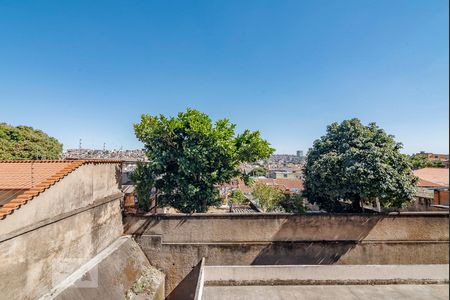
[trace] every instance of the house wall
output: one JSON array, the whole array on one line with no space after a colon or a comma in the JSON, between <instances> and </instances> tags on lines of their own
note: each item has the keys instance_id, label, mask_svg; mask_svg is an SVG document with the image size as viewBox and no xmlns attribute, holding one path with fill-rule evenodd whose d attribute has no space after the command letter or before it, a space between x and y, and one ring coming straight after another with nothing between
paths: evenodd
<instances>
[{"instance_id":1,"label":"house wall","mask_svg":"<svg viewBox=\"0 0 450 300\"><path fill-rule=\"evenodd\" d=\"M297 179L296 175L292 172L269 172L269 178L280 179Z\"/></svg>"},{"instance_id":2,"label":"house wall","mask_svg":"<svg viewBox=\"0 0 450 300\"><path fill-rule=\"evenodd\" d=\"M61 180L27 203L3 220L0 220L0 235L7 234L36 223L91 205L98 200L112 195L121 193L119 180L120 176L119 164L105 163L103 164L86 164L81 166L69 174Z\"/></svg>"},{"instance_id":3,"label":"house wall","mask_svg":"<svg viewBox=\"0 0 450 300\"><path fill-rule=\"evenodd\" d=\"M196 214L188 216L178 215L162 215L150 217L127 217L128 233L133 234L152 264L166 273L166 289L169 299L178 299L177 295L192 295L192 286L182 284L184 280L191 273L203 256L207 265L261 265L316 264L448 264L449 218L448 213L406 213L391 215L348 214L325 214L303 215L275 214L222 215Z\"/></svg>"},{"instance_id":4,"label":"house wall","mask_svg":"<svg viewBox=\"0 0 450 300\"><path fill-rule=\"evenodd\" d=\"M120 205L122 197L119 189L118 164L88 164L81 166L51 187L33 199L0 222L0 272L2 280L0 280L0 299L36 299L44 294L122 235L123 229Z\"/></svg>"},{"instance_id":5,"label":"house wall","mask_svg":"<svg viewBox=\"0 0 450 300\"><path fill-rule=\"evenodd\" d=\"M434 201L433 201L435 205L449 205L449 190L435 190L434 193Z\"/></svg>"}]
</instances>

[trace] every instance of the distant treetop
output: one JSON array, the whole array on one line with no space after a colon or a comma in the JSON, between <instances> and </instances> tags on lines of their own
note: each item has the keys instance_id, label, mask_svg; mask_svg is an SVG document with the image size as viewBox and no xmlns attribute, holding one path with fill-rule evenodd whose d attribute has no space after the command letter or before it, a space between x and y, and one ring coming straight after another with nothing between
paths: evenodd
<instances>
[{"instance_id":1,"label":"distant treetop","mask_svg":"<svg viewBox=\"0 0 450 300\"><path fill-rule=\"evenodd\" d=\"M430 160L425 153L418 153L410 156L409 157L409 161L411 165L411 166L414 170L429 167L440 168L444 168L445 166L444 162L440 160Z\"/></svg>"},{"instance_id":2,"label":"distant treetop","mask_svg":"<svg viewBox=\"0 0 450 300\"><path fill-rule=\"evenodd\" d=\"M19 126L15 127L4 123L0 123L0 160L34 160L55 159L59 159L62 152L63 145L56 139L47 135L47 134L40 130L34 129L28 126Z\"/></svg>"}]
</instances>

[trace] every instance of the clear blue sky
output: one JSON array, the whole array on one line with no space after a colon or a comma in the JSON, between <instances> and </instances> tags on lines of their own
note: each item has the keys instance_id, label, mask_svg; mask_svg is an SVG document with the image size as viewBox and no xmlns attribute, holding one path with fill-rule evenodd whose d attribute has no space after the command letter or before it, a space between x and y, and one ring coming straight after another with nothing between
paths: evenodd
<instances>
[{"instance_id":1,"label":"clear blue sky","mask_svg":"<svg viewBox=\"0 0 450 300\"><path fill-rule=\"evenodd\" d=\"M227 117L238 124L238 130L258 128L279 153L292 153L298 149L307 150L315 139L324 134L327 123L357 116L366 123L374 121L404 144L406 154L421 150L448 153L449 65L449 9L447 0L391 0L265 1L261 0L147 1L130 0L116 1L70 1L0 0L0 120L14 125L29 125L43 130L63 142L65 148L78 147L78 139L82 138L84 147L101 147L105 141L107 148L138 148L142 146L135 138L132 127L142 113L173 115L190 107L206 112L214 119Z\"/></svg>"}]
</instances>

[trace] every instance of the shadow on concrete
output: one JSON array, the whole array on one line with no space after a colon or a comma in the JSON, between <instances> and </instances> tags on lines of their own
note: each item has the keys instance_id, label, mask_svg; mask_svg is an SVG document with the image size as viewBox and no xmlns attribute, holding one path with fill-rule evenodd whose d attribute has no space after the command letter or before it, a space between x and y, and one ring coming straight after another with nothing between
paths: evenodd
<instances>
[{"instance_id":1,"label":"shadow on concrete","mask_svg":"<svg viewBox=\"0 0 450 300\"><path fill-rule=\"evenodd\" d=\"M188 215L182 218L181 219L177 224L175 227L176 228L178 228L182 226L187 222L190 217L190 215Z\"/></svg>"},{"instance_id":2,"label":"shadow on concrete","mask_svg":"<svg viewBox=\"0 0 450 300\"><path fill-rule=\"evenodd\" d=\"M195 296L197 284L201 268L202 261L200 260L196 266L192 267L192 269L189 273L170 293L166 298L168 300L194 300Z\"/></svg>"},{"instance_id":3,"label":"shadow on concrete","mask_svg":"<svg viewBox=\"0 0 450 300\"><path fill-rule=\"evenodd\" d=\"M311 216L304 216L301 218L287 218L276 233L272 238L272 242L259 252L250 265L269 265L334 264L338 262L340 258L349 252L357 246L383 218L383 215L365 214L356 214L352 217L351 224L349 224L349 214L344 214L340 220L339 215L333 214L334 215ZM292 237L303 236L301 230L307 230L306 236L310 237L315 235L325 237L323 240L309 240L293 239ZM327 218L334 218L335 222L322 222ZM324 227L323 224L333 224L333 226Z\"/></svg>"},{"instance_id":4,"label":"shadow on concrete","mask_svg":"<svg viewBox=\"0 0 450 300\"><path fill-rule=\"evenodd\" d=\"M157 226L160 222L159 218L146 217L127 215L125 221L125 232L126 234L130 234L134 237L138 238L145 234L149 234L147 231L148 228L152 228L157 227ZM142 223L140 224L138 226L138 223Z\"/></svg>"},{"instance_id":5,"label":"shadow on concrete","mask_svg":"<svg viewBox=\"0 0 450 300\"><path fill-rule=\"evenodd\" d=\"M333 264L339 261L340 257L345 254L357 245L357 243L352 241L329 242L327 241L320 241L316 242L274 242L267 246L256 256L251 265L306 265L329 264Z\"/></svg>"}]
</instances>

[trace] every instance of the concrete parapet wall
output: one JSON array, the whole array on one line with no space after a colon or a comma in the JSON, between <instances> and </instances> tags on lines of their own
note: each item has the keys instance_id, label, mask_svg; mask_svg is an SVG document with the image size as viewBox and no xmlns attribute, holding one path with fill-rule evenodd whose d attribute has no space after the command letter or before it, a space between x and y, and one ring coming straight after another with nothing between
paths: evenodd
<instances>
[{"instance_id":1,"label":"concrete parapet wall","mask_svg":"<svg viewBox=\"0 0 450 300\"><path fill-rule=\"evenodd\" d=\"M0 279L0 294L2 299L35 299L45 293L106 247L122 234L121 229L121 220L119 199L59 221L50 225L39 228L0 243L0 265L2 281Z\"/></svg>"},{"instance_id":2,"label":"concrete parapet wall","mask_svg":"<svg viewBox=\"0 0 450 300\"><path fill-rule=\"evenodd\" d=\"M95 202L111 195L121 193L120 186L120 170L118 164L104 163L106 164L86 164L81 166L51 187L40 194L35 198L0 222L0 236L11 233L22 228L56 217L93 204Z\"/></svg>"},{"instance_id":3,"label":"concrete parapet wall","mask_svg":"<svg viewBox=\"0 0 450 300\"><path fill-rule=\"evenodd\" d=\"M166 290L170 299L171 294L180 294L177 290L185 277L191 273L203 256L207 265L265 265L340 264L346 265L361 264L448 264L448 225L449 217L448 213L409 213L384 215L364 214L322 214L306 215L272 214L227 215L197 214L188 216L180 215L160 215L149 217L127 217L128 233L136 235L136 239L149 259L151 264L163 270L166 275Z\"/></svg>"},{"instance_id":4,"label":"concrete parapet wall","mask_svg":"<svg viewBox=\"0 0 450 300\"><path fill-rule=\"evenodd\" d=\"M449 237L448 226L448 213L417 213L415 214L395 214L383 215L361 214L314 214L308 215L272 214L254 214L242 215L224 214L220 215L204 214L196 214L188 216L180 215L162 215L144 218L140 217L129 217L129 232L147 235L162 235L162 243L191 243L234 242L315 241L369 241L373 240L394 241L418 240L425 241L448 241Z\"/></svg>"},{"instance_id":5,"label":"concrete parapet wall","mask_svg":"<svg viewBox=\"0 0 450 300\"><path fill-rule=\"evenodd\" d=\"M36 299L49 291L82 265L96 255L123 234L123 228L120 202L123 196L118 189L117 164L91 164L82 166L42 193L0 222L0 272L1 276L0 285L0 299Z\"/></svg>"}]
</instances>

